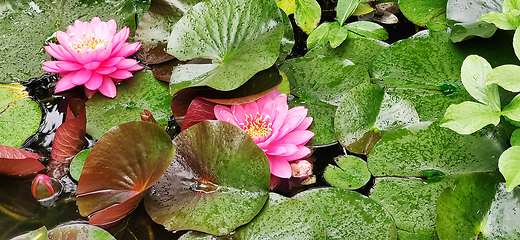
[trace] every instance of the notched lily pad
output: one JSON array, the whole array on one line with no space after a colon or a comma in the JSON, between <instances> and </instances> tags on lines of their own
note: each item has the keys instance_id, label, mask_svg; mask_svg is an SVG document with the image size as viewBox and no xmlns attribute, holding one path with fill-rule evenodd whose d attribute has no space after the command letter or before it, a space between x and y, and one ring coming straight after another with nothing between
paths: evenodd
<instances>
[{"instance_id":1,"label":"notched lily pad","mask_svg":"<svg viewBox=\"0 0 520 240\"><path fill-rule=\"evenodd\" d=\"M175 157L165 174L160 179L147 193L145 200L145 206L148 213L154 221L165 226L169 230L195 230L215 235L226 235L238 227L250 221L259 213L268 197L270 178L270 170L268 158L246 133L237 127L225 122L215 121L205 121L192 126L181 133L172 141L177 148Z\"/></svg>"},{"instance_id":2,"label":"notched lily pad","mask_svg":"<svg viewBox=\"0 0 520 240\"><path fill-rule=\"evenodd\" d=\"M368 169L367 164L364 160L354 156L343 156L334 160L338 166L331 165L327 166L324 173L324 177L327 182L333 186L342 189L356 189L360 188L366 184L370 180L371 174Z\"/></svg>"}]
</instances>

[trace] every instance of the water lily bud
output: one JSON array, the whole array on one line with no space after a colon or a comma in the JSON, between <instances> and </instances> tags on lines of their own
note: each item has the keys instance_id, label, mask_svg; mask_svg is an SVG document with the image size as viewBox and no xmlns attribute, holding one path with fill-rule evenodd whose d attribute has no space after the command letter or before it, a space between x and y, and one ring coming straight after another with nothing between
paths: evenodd
<instances>
[{"instance_id":1,"label":"water lily bud","mask_svg":"<svg viewBox=\"0 0 520 240\"><path fill-rule=\"evenodd\" d=\"M54 179L44 174L39 174L33 180L31 189L32 191L32 195L38 200L40 200L48 198L53 196L61 190L61 185Z\"/></svg>"},{"instance_id":2,"label":"water lily bud","mask_svg":"<svg viewBox=\"0 0 520 240\"><path fill-rule=\"evenodd\" d=\"M298 160L290 164L292 169L292 176L295 177L305 178L311 175L312 175L313 166L309 161L305 160Z\"/></svg>"}]
</instances>

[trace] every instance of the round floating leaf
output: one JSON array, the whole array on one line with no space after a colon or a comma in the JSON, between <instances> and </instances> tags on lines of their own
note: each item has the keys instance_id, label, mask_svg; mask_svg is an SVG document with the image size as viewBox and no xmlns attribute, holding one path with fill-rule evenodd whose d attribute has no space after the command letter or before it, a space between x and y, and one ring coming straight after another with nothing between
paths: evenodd
<instances>
[{"instance_id":1,"label":"round floating leaf","mask_svg":"<svg viewBox=\"0 0 520 240\"><path fill-rule=\"evenodd\" d=\"M55 228L49 231L48 234L49 240L81 240L91 239L114 240L116 239L108 232L99 227L93 226L86 224L70 224L72 225L67 225Z\"/></svg>"},{"instance_id":2,"label":"round floating leaf","mask_svg":"<svg viewBox=\"0 0 520 240\"><path fill-rule=\"evenodd\" d=\"M436 31L445 29L447 24L446 13L446 8L448 0L438 0L434 1L426 0L399 0L399 7L404 16L417 25L429 28Z\"/></svg>"},{"instance_id":3,"label":"round floating leaf","mask_svg":"<svg viewBox=\"0 0 520 240\"><path fill-rule=\"evenodd\" d=\"M372 38L380 40L387 40L388 38L388 32L380 25L372 22L364 21L354 21L356 22L349 23L345 25L348 30L353 32L357 35L368 38Z\"/></svg>"},{"instance_id":4,"label":"round floating leaf","mask_svg":"<svg viewBox=\"0 0 520 240\"><path fill-rule=\"evenodd\" d=\"M54 139L51 155L52 159L63 162L79 153L85 144L86 126L86 118L85 105L84 101L76 98L69 100L67 109L66 120L57 130Z\"/></svg>"},{"instance_id":5,"label":"round floating leaf","mask_svg":"<svg viewBox=\"0 0 520 240\"><path fill-rule=\"evenodd\" d=\"M424 176L422 170L435 169L446 174L458 174L476 171L493 171L497 169L497 159L506 147L505 142L493 132L486 129L481 130L472 135L461 135L448 129L440 127L434 123L427 123L420 123L409 126L383 138L373 149L368 158L368 165L370 170L374 176L396 176L419 177Z\"/></svg>"},{"instance_id":6,"label":"round floating leaf","mask_svg":"<svg viewBox=\"0 0 520 240\"><path fill-rule=\"evenodd\" d=\"M58 30L65 31L68 25L72 25L75 20L89 21L96 16L107 22L111 18L116 20L119 28L127 26L135 30L136 24L136 2L132 0L116 0L86 1L82 0L60 1L30 0L22 0L20 1L3 1L1 9L2 13L0 20L0 32L9 34L0 34L0 43L2 47L0 51L0 57L4 62L0 66L0 70L3 74L0 78L0 83L5 83L26 81L31 78L38 77L44 73L41 62L45 60L52 60L43 48L53 37L53 33Z\"/></svg>"},{"instance_id":7,"label":"round floating leaf","mask_svg":"<svg viewBox=\"0 0 520 240\"><path fill-rule=\"evenodd\" d=\"M356 189L360 188L366 184L370 180L371 174L367 168L367 164L364 160L354 156L343 156L334 160L338 166L331 165L327 166L324 173L324 177L327 182L333 186L342 189Z\"/></svg>"},{"instance_id":8,"label":"round floating leaf","mask_svg":"<svg viewBox=\"0 0 520 240\"><path fill-rule=\"evenodd\" d=\"M161 126L166 126L170 115L170 105L172 98L168 93L168 85L155 79L151 71L145 70L134 73L134 77L126 80L118 86L118 95L113 99L107 98L100 94L97 94L86 102L87 123L86 132L95 138L98 139L106 132L113 127L126 122L140 120L140 114L144 109L148 109L153 115L157 122Z\"/></svg>"},{"instance_id":9,"label":"round floating leaf","mask_svg":"<svg viewBox=\"0 0 520 240\"><path fill-rule=\"evenodd\" d=\"M321 15L321 8L316 0L296 0L296 5L294 14L294 18L296 23L305 33L310 34L318 25L320 21Z\"/></svg>"},{"instance_id":10,"label":"round floating leaf","mask_svg":"<svg viewBox=\"0 0 520 240\"><path fill-rule=\"evenodd\" d=\"M299 200L284 197L275 193L269 193L269 199L261 211L250 223L237 229L233 237L240 239L284 239L289 240L293 239L306 240L320 240L326 238L326 231L323 221L318 213L308 205Z\"/></svg>"},{"instance_id":11,"label":"round floating leaf","mask_svg":"<svg viewBox=\"0 0 520 240\"><path fill-rule=\"evenodd\" d=\"M189 64L177 66L173 71L170 83L171 95L183 88L193 86L206 86L225 91L236 89L258 72L268 68L274 64L277 59L284 30L282 16L275 2L270 0L210 0L196 5L175 24L168 39L168 52L181 60L185 60L197 58L204 58L213 60L211 64Z\"/></svg>"},{"instance_id":12,"label":"round floating leaf","mask_svg":"<svg viewBox=\"0 0 520 240\"><path fill-rule=\"evenodd\" d=\"M44 165L38 161L41 157L40 155L35 153L20 149L12 147L0 145L0 174L7 175L28 175L45 169Z\"/></svg>"},{"instance_id":13,"label":"round floating leaf","mask_svg":"<svg viewBox=\"0 0 520 240\"><path fill-rule=\"evenodd\" d=\"M387 93L380 87L374 84L363 84L353 88L345 94L344 98L336 112L334 123L336 134L340 143L349 150L358 153L367 154L371 150L364 147L371 143L362 141L357 144L362 147L350 146L355 142L362 140L363 136L372 130L392 130L410 124L418 122L419 118L414 107L409 101Z\"/></svg>"},{"instance_id":14,"label":"round floating leaf","mask_svg":"<svg viewBox=\"0 0 520 240\"><path fill-rule=\"evenodd\" d=\"M113 128L100 138L86 159L76 193L78 206L81 215L86 216L92 214L89 221L90 224L107 224L120 220L137 206L145 190L154 184L164 173L173 158L175 148L172 144L169 135L160 127L154 124L140 121L123 123Z\"/></svg>"},{"instance_id":15,"label":"round floating leaf","mask_svg":"<svg viewBox=\"0 0 520 240\"><path fill-rule=\"evenodd\" d=\"M486 105L474 102L467 101L462 103L454 105L449 106L446 111L444 118L441 122L441 126L448 128L460 134L470 134L480 129L489 124L498 125L500 121L501 112Z\"/></svg>"},{"instance_id":16,"label":"round floating leaf","mask_svg":"<svg viewBox=\"0 0 520 240\"><path fill-rule=\"evenodd\" d=\"M73 179L77 181L79 181L85 162L89 154L92 149L85 149L78 153L72 160L70 164L70 174Z\"/></svg>"},{"instance_id":17,"label":"round floating leaf","mask_svg":"<svg viewBox=\"0 0 520 240\"><path fill-rule=\"evenodd\" d=\"M45 226L44 226L40 228L22 235L20 235L11 239L12 240L49 240L47 230Z\"/></svg>"},{"instance_id":18,"label":"round floating leaf","mask_svg":"<svg viewBox=\"0 0 520 240\"><path fill-rule=\"evenodd\" d=\"M511 191L518 185L520 185L520 146L513 146L504 152L503 152L499 160L499 169L502 174L506 180L507 191ZM513 134L518 133L516 130ZM513 138L511 141L513 142Z\"/></svg>"},{"instance_id":19,"label":"round floating leaf","mask_svg":"<svg viewBox=\"0 0 520 240\"><path fill-rule=\"evenodd\" d=\"M303 106L308 109L307 116L311 116L313 119L312 125L307 129L315 134L313 138L309 141L307 145L317 146L318 145L324 145L332 143L337 142L336 135L334 131L334 116L337 107L332 105L306 100L300 100L295 98L287 102L290 108L297 106Z\"/></svg>"},{"instance_id":20,"label":"round floating leaf","mask_svg":"<svg viewBox=\"0 0 520 240\"><path fill-rule=\"evenodd\" d=\"M517 129L512 133L511 137L510 142L512 146L520 146L520 130L518 129Z\"/></svg>"},{"instance_id":21,"label":"round floating leaf","mask_svg":"<svg viewBox=\"0 0 520 240\"><path fill-rule=\"evenodd\" d=\"M497 28L493 24L485 22L477 22L482 15L491 12L500 12L503 0L459 0L447 0L446 17L448 21L448 25L452 30L450 34L450 37L453 42L459 42L470 38L476 36L487 38L492 36L495 32Z\"/></svg>"},{"instance_id":22,"label":"round floating leaf","mask_svg":"<svg viewBox=\"0 0 520 240\"><path fill-rule=\"evenodd\" d=\"M315 209L322 218L326 227L327 239L397 239L395 223L389 213L383 207L373 200L356 192L332 188L320 188L305 191L298 194L293 197L306 203Z\"/></svg>"},{"instance_id":23,"label":"round floating leaf","mask_svg":"<svg viewBox=\"0 0 520 240\"><path fill-rule=\"evenodd\" d=\"M330 26L335 23L329 22L324 22L321 24L315 29L310 33L307 39L307 48L310 49L314 47L316 45L323 42L328 42L329 37L329 32ZM329 45L328 43L326 44Z\"/></svg>"},{"instance_id":24,"label":"round floating leaf","mask_svg":"<svg viewBox=\"0 0 520 240\"><path fill-rule=\"evenodd\" d=\"M520 76L520 66L514 65L501 65L501 66L494 68L491 73L487 79L488 84L496 83L505 89L509 91L516 92L520 92L520 84L518 83L518 79Z\"/></svg>"},{"instance_id":25,"label":"round floating leaf","mask_svg":"<svg viewBox=\"0 0 520 240\"><path fill-rule=\"evenodd\" d=\"M193 126L180 133L173 141L177 149L175 157L165 174L160 179L147 193L145 200L145 206L148 213L154 221L165 226L169 230L195 230L215 235L224 235L229 233L239 226L251 221L255 215L259 213L268 197L270 178L270 168L268 158L263 152L243 130L229 123L217 121L204 121Z\"/></svg>"}]
</instances>

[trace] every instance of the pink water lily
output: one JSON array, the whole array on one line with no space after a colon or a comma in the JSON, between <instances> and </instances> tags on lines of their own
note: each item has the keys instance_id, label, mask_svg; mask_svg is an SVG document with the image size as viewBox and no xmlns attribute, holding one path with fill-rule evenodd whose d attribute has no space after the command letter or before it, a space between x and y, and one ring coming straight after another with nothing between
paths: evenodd
<instances>
[{"instance_id":1,"label":"pink water lily","mask_svg":"<svg viewBox=\"0 0 520 240\"><path fill-rule=\"evenodd\" d=\"M56 86L55 92L60 92L71 89L76 86L84 85L86 94L90 98L98 91L107 97L114 98L117 93L115 84L133 76L131 72L143 69L136 60L125 58L136 52L141 47L141 43L126 43L131 31L128 27L124 27L121 31L117 32L117 23L112 19L107 22L103 22L100 18L94 17L91 22L83 22L79 20L75 21L73 26L69 26L66 32L57 31L56 36L59 44L50 43L44 48L48 53L59 61L47 61L43 63L43 70L50 72L59 74L61 77Z\"/></svg>"},{"instance_id":2,"label":"pink water lily","mask_svg":"<svg viewBox=\"0 0 520 240\"><path fill-rule=\"evenodd\" d=\"M245 104L231 106L231 108L217 104L214 108L215 115L218 120L230 123L243 129L266 154L268 156L270 163L271 174L281 178L290 178L292 174L292 170L290 162L303 158L311 153L310 149L304 146L315 134L307 129L314 120L310 117L306 117L307 113L307 109L300 106L288 109L287 100L287 95L280 94L278 90L274 91L259 99Z\"/></svg>"}]
</instances>

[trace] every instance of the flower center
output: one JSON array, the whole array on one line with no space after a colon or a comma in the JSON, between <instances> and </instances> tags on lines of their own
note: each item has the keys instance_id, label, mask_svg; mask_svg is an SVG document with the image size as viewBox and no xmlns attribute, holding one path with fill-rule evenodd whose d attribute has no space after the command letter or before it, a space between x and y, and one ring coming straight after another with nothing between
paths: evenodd
<instances>
[{"instance_id":1,"label":"flower center","mask_svg":"<svg viewBox=\"0 0 520 240\"><path fill-rule=\"evenodd\" d=\"M105 46L106 42L105 41L102 37L98 36L94 35L96 34L86 35L84 33L84 38L79 41L74 43L74 48L77 52L81 52L83 48L87 47L93 50L100 48Z\"/></svg>"},{"instance_id":2,"label":"flower center","mask_svg":"<svg viewBox=\"0 0 520 240\"><path fill-rule=\"evenodd\" d=\"M243 130L253 139L256 137L268 137L269 135L272 131L272 123L267 123L270 118L270 115L262 116L258 112L254 118L251 114L245 114L246 120L245 118L245 123L240 123L240 126L241 124Z\"/></svg>"}]
</instances>

